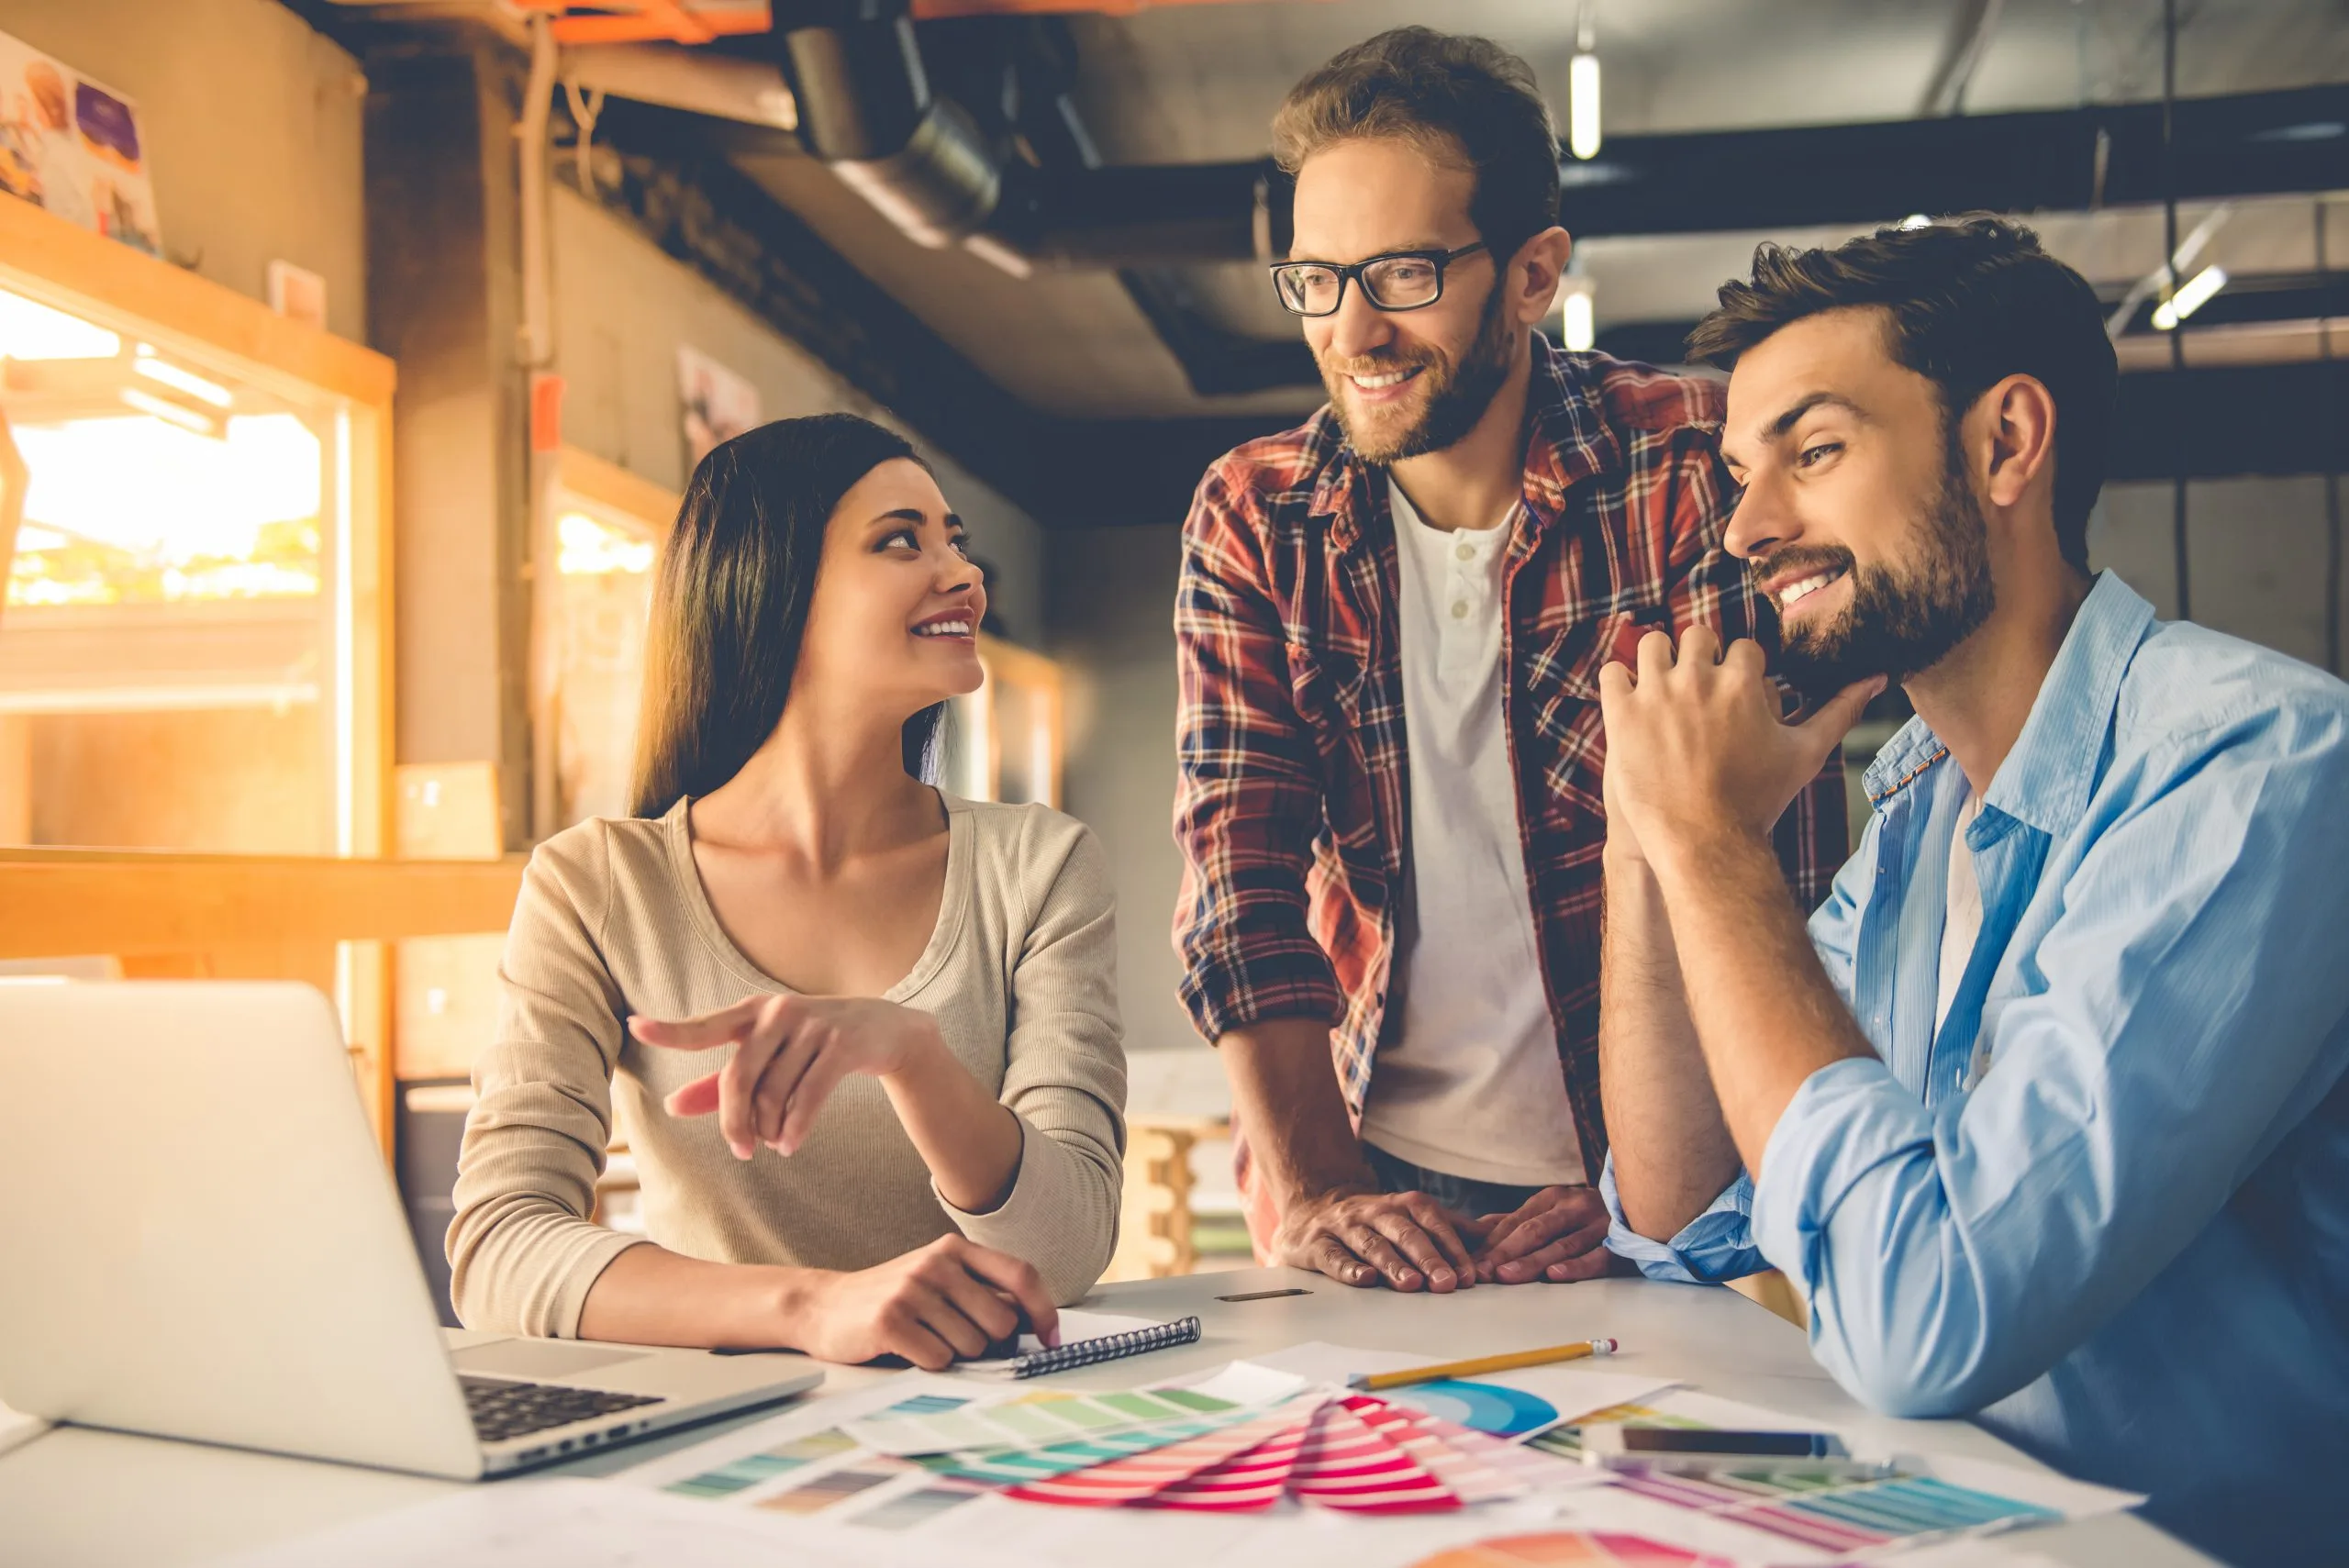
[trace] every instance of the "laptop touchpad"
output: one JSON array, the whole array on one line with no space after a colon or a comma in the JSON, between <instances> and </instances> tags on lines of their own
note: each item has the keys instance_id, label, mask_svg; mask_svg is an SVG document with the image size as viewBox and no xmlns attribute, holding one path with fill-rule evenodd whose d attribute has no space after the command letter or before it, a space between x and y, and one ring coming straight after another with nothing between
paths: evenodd
<instances>
[{"instance_id":1,"label":"laptop touchpad","mask_svg":"<svg viewBox=\"0 0 2349 1568\"><path fill-rule=\"evenodd\" d=\"M574 1375L587 1371L644 1358L647 1352L579 1341L536 1339L507 1339L453 1351L451 1357L457 1372L529 1379L551 1379Z\"/></svg>"}]
</instances>

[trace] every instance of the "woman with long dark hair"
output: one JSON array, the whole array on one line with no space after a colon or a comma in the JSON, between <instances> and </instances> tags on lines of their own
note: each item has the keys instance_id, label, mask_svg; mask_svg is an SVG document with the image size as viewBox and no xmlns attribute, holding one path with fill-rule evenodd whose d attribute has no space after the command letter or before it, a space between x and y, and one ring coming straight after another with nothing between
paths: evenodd
<instances>
[{"instance_id":1,"label":"woman with long dark hair","mask_svg":"<svg viewBox=\"0 0 2349 1568\"><path fill-rule=\"evenodd\" d=\"M722 444L696 468L657 571L632 818L592 820L551 838L532 856L507 941L497 1038L478 1063L449 1239L455 1304L466 1324L525 1333L678 1345L794 1347L836 1362L895 1353L929 1368L976 1353L1026 1316L1041 1332L1097 1280L1115 1244L1126 1080L1115 997L1111 894L1103 854L1087 828L1049 808L963 802L927 784L946 699L977 688L984 586L933 476L904 439L862 418L825 416L773 423ZM616 1110L640 1173L644 1238L606 1230L588 1219Z\"/></svg>"}]
</instances>

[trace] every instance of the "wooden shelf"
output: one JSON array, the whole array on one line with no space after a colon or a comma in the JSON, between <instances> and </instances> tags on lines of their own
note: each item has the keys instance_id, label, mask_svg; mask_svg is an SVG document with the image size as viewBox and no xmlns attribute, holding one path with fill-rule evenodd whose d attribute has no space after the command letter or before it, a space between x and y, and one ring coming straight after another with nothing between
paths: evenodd
<instances>
[{"instance_id":1,"label":"wooden shelf","mask_svg":"<svg viewBox=\"0 0 2349 1568\"><path fill-rule=\"evenodd\" d=\"M100 952L126 956L199 952L221 947L365 940L503 931L508 923L525 863L518 858L490 862L409 862L77 850L0 850L0 958L30 958Z\"/></svg>"}]
</instances>

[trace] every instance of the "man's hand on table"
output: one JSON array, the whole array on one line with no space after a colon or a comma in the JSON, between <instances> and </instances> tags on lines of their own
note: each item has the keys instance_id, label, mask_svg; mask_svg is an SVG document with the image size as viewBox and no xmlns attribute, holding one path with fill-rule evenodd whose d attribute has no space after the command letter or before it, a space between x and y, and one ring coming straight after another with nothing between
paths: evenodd
<instances>
[{"instance_id":1,"label":"man's hand on table","mask_svg":"<svg viewBox=\"0 0 2349 1568\"><path fill-rule=\"evenodd\" d=\"M1482 1282L1511 1284L1535 1282L1565 1283L1597 1277L1613 1272L1615 1260L1604 1246L1609 1218L1598 1193L1587 1186L1552 1185L1533 1194L1514 1214L1482 1217L1476 1223L1486 1230L1485 1240L1475 1258L1475 1277Z\"/></svg>"},{"instance_id":2,"label":"man's hand on table","mask_svg":"<svg viewBox=\"0 0 2349 1568\"><path fill-rule=\"evenodd\" d=\"M1485 1240L1481 1223L1451 1211L1422 1192L1390 1193L1340 1188L1297 1199L1286 1207L1269 1247L1272 1263L1314 1270L1341 1283L1360 1287L1386 1284L1399 1291L1444 1294L1472 1286L1478 1277L1470 1244Z\"/></svg>"}]
</instances>

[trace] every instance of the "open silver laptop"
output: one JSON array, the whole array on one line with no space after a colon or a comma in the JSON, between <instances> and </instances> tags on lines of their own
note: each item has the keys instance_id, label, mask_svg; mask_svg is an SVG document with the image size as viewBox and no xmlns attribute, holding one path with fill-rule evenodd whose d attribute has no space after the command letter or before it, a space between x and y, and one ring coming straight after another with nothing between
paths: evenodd
<instances>
[{"instance_id":1,"label":"open silver laptop","mask_svg":"<svg viewBox=\"0 0 2349 1568\"><path fill-rule=\"evenodd\" d=\"M315 989L294 984L208 982L25 983L0 985L0 1402L55 1420L467 1479L529 1468L682 1423L786 1397L822 1381L806 1360L454 1332L444 1338L382 1155L370 1134L333 1009Z\"/></svg>"}]
</instances>

